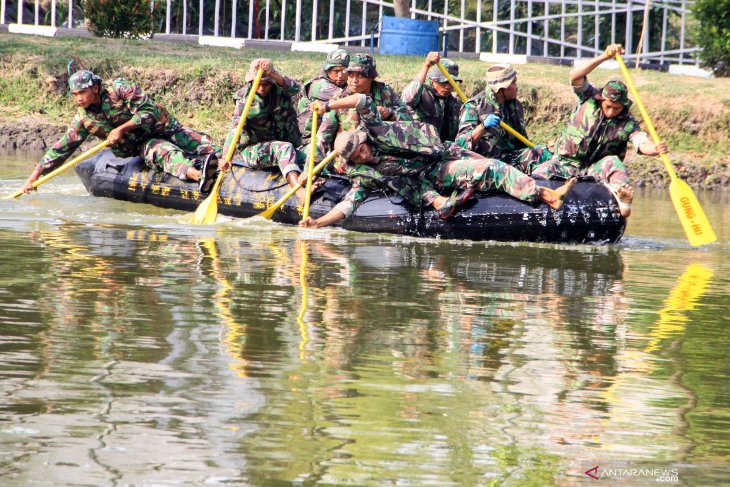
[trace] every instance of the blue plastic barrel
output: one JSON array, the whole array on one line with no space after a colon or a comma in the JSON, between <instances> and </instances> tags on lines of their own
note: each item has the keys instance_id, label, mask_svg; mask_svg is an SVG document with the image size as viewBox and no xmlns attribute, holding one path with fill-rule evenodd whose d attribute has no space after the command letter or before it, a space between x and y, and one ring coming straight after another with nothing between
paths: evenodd
<instances>
[{"instance_id":1,"label":"blue plastic barrel","mask_svg":"<svg viewBox=\"0 0 730 487\"><path fill-rule=\"evenodd\" d=\"M419 20L407 18L383 16L379 46L378 50L379 54L425 55L432 51L439 51L439 25L437 21Z\"/></svg>"}]
</instances>

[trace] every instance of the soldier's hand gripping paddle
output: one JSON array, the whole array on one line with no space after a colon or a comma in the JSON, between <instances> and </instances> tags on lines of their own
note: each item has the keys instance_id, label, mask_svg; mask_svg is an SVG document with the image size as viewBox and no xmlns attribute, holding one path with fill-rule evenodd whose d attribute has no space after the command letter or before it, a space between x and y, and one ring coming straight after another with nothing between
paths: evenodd
<instances>
[{"instance_id":1,"label":"soldier's hand gripping paddle","mask_svg":"<svg viewBox=\"0 0 730 487\"><path fill-rule=\"evenodd\" d=\"M212 189L210 194L199 206L195 212L191 223L196 224L211 224L215 222L217 217L217 209L218 205L217 201L220 188L224 175L224 171L220 171L217 179ZM247 98L245 106L239 121L232 141L225 156L225 162L230 163L232 159L236 149L245 124L246 119L264 72L259 68Z\"/></svg>"},{"instance_id":2,"label":"soldier's hand gripping paddle","mask_svg":"<svg viewBox=\"0 0 730 487\"><path fill-rule=\"evenodd\" d=\"M274 213L304 185L302 183L298 183L295 187L291 188L288 192L270 207L257 215L268 219L272 218ZM312 175L316 175L338 155L337 151L332 151L331 153L311 170Z\"/></svg>"},{"instance_id":3,"label":"soldier's hand gripping paddle","mask_svg":"<svg viewBox=\"0 0 730 487\"><path fill-rule=\"evenodd\" d=\"M104 140L86 152L69 161L32 183L32 187L36 188L54 177L73 167L82 161L101 151L110 144L109 140ZM13 199L24 193L19 190L4 199Z\"/></svg>"},{"instance_id":4,"label":"soldier's hand gripping paddle","mask_svg":"<svg viewBox=\"0 0 730 487\"><path fill-rule=\"evenodd\" d=\"M438 68L446 78L462 102L464 104L467 100L466 96L450 74L440 62L436 64ZM512 135L525 145L528 147L533 147L536 145L504 122L500 120L500 127Z\"/></svg>"},{"instance_id":5,"label":"soldier's hand gripping paddle","mask_svg":"<svg viewBox=\"0 0 730 487\"><path fill-rule=\"evenodd\" d=\"M669 191L671 199L689 242L693 246L699 246L716 241L717 238L696 197L689 185L679 178L666 154L659 154L670 177ZM661 141L643 104L621 55L617 54L616 59L642 116L653 142L658 145Z\"/></svg>"}]
</instances>

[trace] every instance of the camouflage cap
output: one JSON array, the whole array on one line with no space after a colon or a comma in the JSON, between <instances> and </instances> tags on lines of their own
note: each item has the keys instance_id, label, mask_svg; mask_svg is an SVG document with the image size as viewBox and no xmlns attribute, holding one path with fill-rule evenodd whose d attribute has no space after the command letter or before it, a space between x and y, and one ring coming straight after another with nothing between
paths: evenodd
<instances>
[{"instance_id":1,"label":"camouflage cap","mask_svg":"<svg viewBox=\"0 0 730 487\"><path fill-rule=\"evenodd\" d=\"M355 72L360 73L369 78L374 78L378 76L376 68L376 62L374 58L368 54L358 53L354 53L350 58L349 66L344 70L347 72Z\"/></svg>"},{"instance_id":2,"label":"camouflage cap","mask_svg":"<svg viewBox=\"0 0 730 487\"><path fill-rule=\"evenodd\" d=\"M608 82L603 88L601 92L601 98L607 100L615 102L620 102L625 107L630 107L632 103L628 96L628 87L621 81L614 80Z\"/></svg>"},{"instance_id":3,"label":"camouflage cap","mask_svg":"<svg viewBox=\"0 0 730 487\"><path fill-rule=\"evenodd\" d=\"M70 92L76 91L85 89L102 82L102 79L94 74L90 71L86 70L82 70L77 72L70 76L68 83Z\"/></svg>"},{"instance_id":4,"label":"camouflage cap","mask_svg":"<svg viewBox=\"0 0 730 487\"><path fill-rule=\"evenodd\" d=\"M325 71L338 66L348 67L350 60L350 55L348 51L342 48L338 48L328 54L326 61L322 66Z\"/></svg>"},{"instance_id":5,"label":"camouflage cap","mask_svg":"<svg viewBox=\"0 0 730 487\"><path fill-rule=\"evenodd\" d=\"M487 69L487 83L495 94L501 89L505 89L509 87L516 78L517 74L513 67L509 64L496 64Z\"/></svg>"},{"instance_id":6,"label":"camouflage cap","mask_svg":"<svg viewBox=\"0 0 730 487\"><path fill-rule=\"evenodd\" d=\"M440 62L442 65L455 81L460 82L463 80L459 76L459 68L457 64L453 61L446 58L442 58ZM427 75L428 79L441 83L445 83L448 82L447 78L441 71L438 66L432 66L429 70Z\"/></svg>"},{"instance_id":7,"label":"camouflage cap","mask_svg":"<svg viewBox=\"0 0 730 487\"><path fill-rule=\"evenodd\" d=\"M274 70L272 61L268 59L254 59L251 63L248 71L245 77L245 82L249 83L255 80L257 73L257 64L261 61L268 61L271 65ZM275 84L275 81L271 78L267 76L263 76L261 81L267 81Z\"/></svg>"},{"instance_id":8,"label":"camouflage cap","mask_svg":"<svg viewBox=\"0 0 730 487\"><path fill-rule=\"evenodd\" d=\"M334 142L334 148L344 160L349 160L350 157L361 144L367 141L367 133L361 129L355 129L357 130L343 131L338 134Z\"/></svg>"}]
</instances>

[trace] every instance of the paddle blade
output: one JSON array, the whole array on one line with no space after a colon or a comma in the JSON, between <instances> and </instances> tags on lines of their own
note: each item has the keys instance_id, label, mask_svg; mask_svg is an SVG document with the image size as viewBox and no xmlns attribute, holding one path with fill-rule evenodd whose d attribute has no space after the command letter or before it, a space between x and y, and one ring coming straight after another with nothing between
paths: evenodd
<instances>
[{"instance_id":1,"label":"paddle blade","mask_svg":"<svg viewBox=\"0 0 730 487\"><path fill-rule=\"evenodd\" d=\"M199 206L195 212L191 224L210 224L215 223L217 217L218 207L217 201L220 188L224 173L220 172L213 188L210 194Z\"/></svg>"},{"instance_id":2,"label":"paddle blade","mask_svg":"<svg viewBox=\"0 0 730 487\"><path fill-rule=\"evenodd\" d=\"M696 197L690 186L681 179L674 178L669 186L670 196L689 242L693 246L699 246L714 242L717 238Z\"/></svg>"}]
</instances>

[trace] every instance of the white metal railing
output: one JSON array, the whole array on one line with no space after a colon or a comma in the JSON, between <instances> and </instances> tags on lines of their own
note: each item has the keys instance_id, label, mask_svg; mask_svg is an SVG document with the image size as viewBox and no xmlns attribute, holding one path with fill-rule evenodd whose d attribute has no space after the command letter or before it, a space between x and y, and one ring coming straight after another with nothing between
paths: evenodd
<instances>
[{"instance_id":1,"label":"white metal railing","mask_svg":"<svg viewBox=\"0 0 730 487\"><path fill-rule=\"evenodd\" d=\"M596 55L608 43L622 42L628 53L634 53L641 28L646 0L411 0L411 18L437 20L441 34L447 35L450 51L522 54L549 57L574 58ZM392 1L381 0L281 0L277 6L270 0L165 0L156 7L164 9L164 16L159 25L159 33L170 34L227 36L238 38L289 41L313 41L365 46L369 45L371 34L383 15L394 15ZM650 16L653 21L646 29L641 58L663 62L698 63L696 48L687 37L687 24L695 0L654 0ZM81 8L71 0L51 0L50 5L40 0L0 0L0 24L49 25L53 27L84 28ZM374 37L376 44L380 34L376 30ZM286 26L293 15L293 26Z\"/></svg>"}]
</instances>

